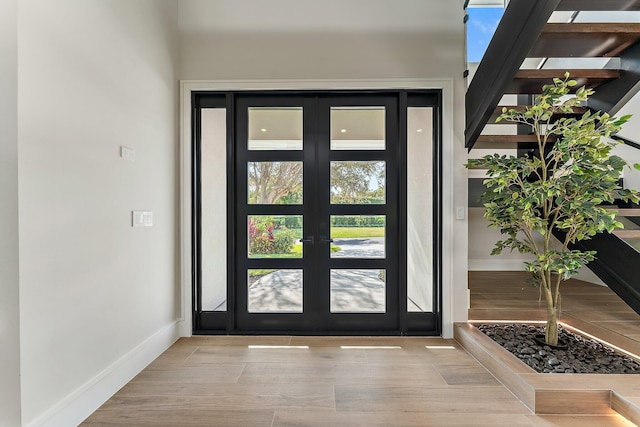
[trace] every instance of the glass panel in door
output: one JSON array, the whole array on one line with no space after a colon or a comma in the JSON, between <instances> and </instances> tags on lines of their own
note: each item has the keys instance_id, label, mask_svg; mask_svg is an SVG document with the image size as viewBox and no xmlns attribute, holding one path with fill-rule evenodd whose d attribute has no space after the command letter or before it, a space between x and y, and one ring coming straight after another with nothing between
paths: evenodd
<instances>
[{"instance_id":1,"label":"glass panel in door","mask_svg":"<svg viewBox=\"0 0 640 427\"><path fill-rule=\"evenodd\" d=\"M433 260L433 198L432 189L423 183L431 181L432 168L426 165L433 165L433 107L408 107L407 112L407 261L407 311L412 312L430 312L434 311L433 288L434 269Z\"/></svg>"}]
</instances>

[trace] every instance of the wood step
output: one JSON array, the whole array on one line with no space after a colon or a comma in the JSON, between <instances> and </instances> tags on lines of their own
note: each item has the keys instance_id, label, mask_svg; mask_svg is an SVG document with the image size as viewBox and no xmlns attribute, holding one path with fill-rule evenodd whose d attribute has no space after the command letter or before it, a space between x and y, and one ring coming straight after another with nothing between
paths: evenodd
<instances>
[{"instance_id":1,"label":"wood step","mask_svg":"<svg viewBox=\"0 0 640 427\"><path fill-rule=\"evenodd\" d=\"M606 207L605 209L617 211L617 216L633 217L640 216L640 209L634 208L622 208L610 207Z\"/></svg>"},{"instance_id":2,"label":"wood step","mask_svg":"<svg viewBox=\"0 0 640 427\"><path fill-rule=\"evenodd\" d=\"M533 58L558 58L581 57L615 57L628 48L640 41L640 23L550 23L545 26L528 55Z\"/></svg>"},{"instance_id":3,"label":"wood step","mask_svg":"<svg viewBox=\"0 0 640 427\"><path fill-rule=\"evenodd\" d=\"M636 238L640 238L640 230L622 229L618 229L613 231L613 234L620 238L625 239Z\"/></svg>"},{"instance_id":4,"label":"wood step","mask_svg":"<svg viewBox=\"0 0 640 427\"><path fill-rule=\"evenodd\" d=\"M640 0L561 0L556 8L557 11L623 11L627 10L629 11L640 10Z\"/></svg>"},{"instance_id":5,"label":"wood step","mask_svg":"<svg viewBox=\"0 0 640 427\"><path fill-rule=\"evenodd\" d=\"M530 134L528 135L480 135L477 140L474 149L500 149L519 148L523 143L532 148L537 147L537 139L535 135ZM555 136L550 136L547 143L552 143L556 141Z\"/></svg>"},{"instance_id":6,"label":"wood step","mask_svg":"<svg viewBox=\"0 0 640 427\"><path fill-rule=\"evenodd\" d=\"M498 105L488 120L487 124L495 124L495 120L502 114L502 109L505 108L508 110L514 109L518 111L525 111L526 108L532 106L510 106ZM560 114L552 116L551 120L554 121L560 118L565 117L580 117L587 111L587 107L573 107L573 113L567 114ZM496 124L498 124L515 124L504 120Z\"/></svg>"},{"instance_id":7,"label":"wood step","mask_svg":"<svg viewBox=\"0 0 640 427\"><path fill-rule=\"evenodd\" d=\"M596 88L604 83L620 78L620 70L600 69L576 69L566 70L544 69L541 70L531 69L519 70L514 78L507 87L505 93L512 94L539 94L543 85L553 83L553 78L562 77L565 72L569 72L572 79L576 80L579 83L572 89L576 90L583 86L590 88Z\"/></svg>"}]
</instances>

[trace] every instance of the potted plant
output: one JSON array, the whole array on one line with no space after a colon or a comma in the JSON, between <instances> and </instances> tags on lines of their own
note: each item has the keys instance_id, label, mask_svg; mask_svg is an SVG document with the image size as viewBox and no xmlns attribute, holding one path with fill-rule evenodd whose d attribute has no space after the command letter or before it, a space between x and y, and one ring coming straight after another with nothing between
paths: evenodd
<instances>
[{"instance_id":1,"label":"potted plant","mask_svg":"<svg viewBox=\"0 0 640 427\"><path fill-rule=\"evenodd\" d=\"M485 218L507 238L497 242L491 254L497 255L507 248L532 255L532 260L525 263L525 268L540 288L546 302L547 318L544 342L554 346L558 344L557 312L560 299L561 282L577 274L580 268L595 258L595 251L571 250L570 245L604 231L611 232L623 225L615 219L615 212L600 205L618 200L638 202L638 192L619 187L619 179L626 164L624 159L609 153L618 142L608 137L618 132L630 116L615 118L606 113L588 111L580 117L556 117L573 113L575 107L582 105L595 91L582 87L570 96L571 88L578 84L565 73L564 78L554 78L553 84L544 86L534 105L521 109L503 109L497 120L529 125L536 138L538 148L530 154L519 157L494 154L468 161L467 167L487 169L486 189L481 198L486 209ZM560 230L565 237L559 243L553 236L553 230Z\"/></svg>"}]
</instances>

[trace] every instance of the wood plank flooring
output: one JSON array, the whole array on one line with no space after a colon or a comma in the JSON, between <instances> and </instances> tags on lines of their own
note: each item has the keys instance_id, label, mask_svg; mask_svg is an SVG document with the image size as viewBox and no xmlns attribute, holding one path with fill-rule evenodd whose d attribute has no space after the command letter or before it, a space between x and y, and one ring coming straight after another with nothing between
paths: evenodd
<instances>
[{"instance_id":1,"label":"wood plank flooring","mask_svg":"<svg viewBox=\"0 0 640 427\"><path fill-rule=\"evenodd\" d=\"M525 426L531 427L548 426L629 426L634 425L619 415L585 416L535 416L455 341L432 337L357 337L222 336L182 338L117 393L83 423L85 427L130 426L178 427L183 426ZM484 309L538 312L536 290L522 285L522 275L508 273L501 276L471 273L472 312L482 315ZM574 315L589 314L585 319L632 337L640 335L640 321L599 289L581 289L566 286L563 307ZM607 307L594 316L594 305ZM514 278L521 281L512 285Z\"/></svg>"},{"instance_id":2,"label":"wood plank flooring","mask_svg":"<svg viewBox=\"0 0 640 427\"><path fill-rule=\"evenodd\" d=\"M370 426L573 426L630 426L621 416L577 417L542 417L532 415L529 410L454 341L439 338L409 337L193 337L181 339L123 388L82 424L87 427L106 426Z\"/></svg>"}]
</instances>

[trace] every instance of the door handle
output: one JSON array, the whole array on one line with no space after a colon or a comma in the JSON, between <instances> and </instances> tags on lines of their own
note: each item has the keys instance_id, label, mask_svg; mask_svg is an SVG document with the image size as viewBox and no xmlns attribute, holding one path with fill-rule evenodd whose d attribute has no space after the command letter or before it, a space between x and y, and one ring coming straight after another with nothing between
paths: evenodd
<instances>
[{"instance_id":1,"label":"door handle","mask_svg":"<svg viewBox=\"0 0 640 427\"><path fill-rule=\"evenodd\" d=\"M334 240L330 238L323 236L320 237L320 242L323 243L332 243Z\"/></svg>"},{"instance_id":2,"label":"door handle","mask_svg":"<svg viewBox=\"0 0 640 427\"><path fill-rule=\"evenodd\" d=\"M309 236L299 239L299 242L306 243L314 244L314 236Z\"/></svg>"}]
</instances>

